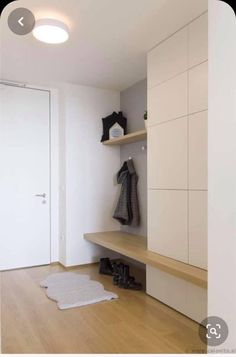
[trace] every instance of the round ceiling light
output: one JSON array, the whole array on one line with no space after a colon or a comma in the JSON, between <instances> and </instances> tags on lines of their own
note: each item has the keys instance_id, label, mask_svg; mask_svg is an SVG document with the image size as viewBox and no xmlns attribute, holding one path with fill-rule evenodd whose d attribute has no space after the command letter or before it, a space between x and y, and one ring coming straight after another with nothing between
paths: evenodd
<instances>
[{"instance_id":1,"label":"round ceiling light","mask_svg":"<svg viewBox=\"0 0 236 357\"><path fill-rule=\"evenodd\" d=\"M62 43L68 40L69 36L69 30L67 26L62 22L54 19L41 19L36 21L35 26L33 30L33 36L38 40L46 43L53 44L57 44Z\"/></svg>"}]
</instances>

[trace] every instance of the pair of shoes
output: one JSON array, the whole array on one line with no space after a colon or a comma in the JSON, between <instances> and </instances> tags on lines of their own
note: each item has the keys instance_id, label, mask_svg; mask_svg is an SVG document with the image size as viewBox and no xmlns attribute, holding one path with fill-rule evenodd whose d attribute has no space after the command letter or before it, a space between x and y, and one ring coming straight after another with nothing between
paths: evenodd
<instances>
[{"instance_id":1,"label":"pair of shoes","mask_svg":"<svg viewBox=\"0 0 236 357\"><path fill-rule=\"evenodd\" d=\"M120 285L121 278L123 275L123 268L124 264L120 263L118 264L115 262L112 263L113 273L113 284L116 285Z\"/></svg>"},{"instance_id":2,"label":"pair of shoes","mask_svg":"<svg viewBox=\"0 0 236 357\"><path fill-rule=\"evenodd\" d=\"M129 267L128 265L124 265L123 268L123 275L120 281L119 287L121 288L135 290L141 290L142 288L142 284L140 283L135 282L135 278L131 276L130 275Z\"/></svg>"},{"instance_id":3,"label":"pair of shoes","mask_svg":"<svg viewBox=\"0 0 236 357\"><path fill-rule=\"evenodd\" d=\"M120 288L136 290L141 290L142 288L142 284L140 283L135 282L135 278L131 276L130 277L129 266L124 264L120 263L118 265L115 263L112 264L113 272L113 283L114 285L118 285Z\"/></svg>"},{"instance_id":4,"label":"pair of shoes","mask_svg":"<svg viewBox=\"0 0 236 357\"><path fill-rule=\"evenodd\" d=\"M108 275L112 276L113 274L113 270L111 262L109 258L101 258L100 260L99 269L99 273L101 274Z\"/></svg>"}]
</instances>

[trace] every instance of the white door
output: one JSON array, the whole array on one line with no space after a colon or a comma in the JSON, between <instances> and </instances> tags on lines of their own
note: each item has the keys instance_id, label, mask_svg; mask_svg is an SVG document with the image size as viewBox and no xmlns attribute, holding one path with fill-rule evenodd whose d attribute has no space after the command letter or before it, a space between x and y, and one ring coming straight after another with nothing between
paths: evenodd
<instances>
[{"instance_id":1,"label":"white door","mask_svg":"<svg viewBox=\"0 0 236 357\"><path fill-rule=\"evenodd\" d=\"M41 265L50 263L50 138L50 96L48 91L9 86L0 84L0 204L0 270Z\"/></svg>"}]
</instances>

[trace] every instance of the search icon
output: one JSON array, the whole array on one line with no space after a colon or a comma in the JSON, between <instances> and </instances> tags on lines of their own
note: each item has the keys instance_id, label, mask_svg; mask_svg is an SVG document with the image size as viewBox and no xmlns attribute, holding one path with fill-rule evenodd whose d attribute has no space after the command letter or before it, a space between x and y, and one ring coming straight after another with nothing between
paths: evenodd
<instances>
[{"instance_id":1,"label":"search icon","mask_svg":"<svg viewBox=\"0 0 236 357\"><path fill-rule=\"evenodd\" d=\"M227 339L229 331L228 332L228 327L225 321L221 318L217 316L209 316L202 321L200 326L199 327L199 335L201 339L206 345L211 346L218 346L220 345Z\"/></svg>"},{"instance_id":2,"label":"search icon","mask_svg":"<svg viewBox=\"0 0 236 357\"><path fill-rule=\"evenodd\" d=\"M216 335L218 335L216 329L217 328L211 327L209 331L210 333L210 334L218 336Z\"/></svg>"}]
</instances>

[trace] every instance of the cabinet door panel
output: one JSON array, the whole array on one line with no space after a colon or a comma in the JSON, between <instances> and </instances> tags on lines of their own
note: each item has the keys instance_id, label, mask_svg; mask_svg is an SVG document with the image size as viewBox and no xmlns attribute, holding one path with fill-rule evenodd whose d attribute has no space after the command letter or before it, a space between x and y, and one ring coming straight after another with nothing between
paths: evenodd
<instances>
[{"instance_id":1,"label":"cabinet door panel","mask_svg":"<svg viewBox=\"0 0 236 357\"><path fill-rule=\"evenodd\" d=\"M187 117L185 117L155 126L148 128L148 187L155 189L187 189Z\"/></svg>"},{"instance_id":2,"label":"cabinet door panel","mask_svg":"<svg viewBox=\"0 0 236 357\"><path fill-rule=\"evenodd\" d=\"M189 25L189 67L195 66L196 65L208 59L208 14L206 13L194 21Z\"/></svg>"},{"instance_id":3,"label":"cabinet door panel","mask_svg":"<svg viewBox=\"0 0 236 357\"><path fill-rule=\"evenodd\" d=\"M207 269L207 191L190 191L189 194L189 263L198 267L205 269Z\"/></svg>"},{"instance_id":4,"label":"cabinet door panel","mask_svg":"<svg viewBox=\"0 0 236 357\"><path fill-rule=\"evenodd\" d=\"M153 125L173 119L181 117L187 115L187 105L188 107L187 98L188 98L187 91L187 72L184 73L157 86L153 88L148 90L148 125Z\"/></svg>"},{"instance_id":5,"label":"cabinet door panel","mask_svg":"<svg viewBox=\"0 0 236 357\"><path fill-rule=\"evenodd\" d=\"M205 110L208 108L208 62L205 62L189 70L189 113L195 113L200 111Z\"/></svg>"},{"instance_id":6,"label":"cabinet door panel","mask_svg":"<svg viewBox=\"0 0 236 357\"><path fill-rule=\"evenodd\" d=\"M169 79L186 70L188 66L187 43L187 28L184 28L159 45L148 53L148 87L150 88L161 83L168 79Z\"/></svg>"},{"instance_id":7,"label":"cabinet door panel","mask_svg":"<svg viewBox=\"0 0 236 357\"><path fill-rule=\"evenodd\" d=\"M189 166L188 164L189 172L189 189L198 189L203 190L207 189L207 177L208 179L207 170L207 148L208 134L207 123L208 111L204 111L189 116Z\"/></svg>"},{"instance_id":8,"label":"cabinet door panel","mask_svg":"<svg viewBox=\"0 0 236 357\"><path fill-rule=\"evenodd\" d=\"M188 247L187 224L187 191L163 190L149 190L148 195L149 206L148 213L148 249L165 256L188 263Z\"/></svg>"},{"instance_id":9,"label":"cabinet door panel","mask_svg":"<svg viewBox=\"0 0 236 357\"><path fill-rule=\"evenodd\" d=\"M189 317L200 324L207 315L207 290L203 288L197 286L182 279L173 276L160 270L147 265L146 270L147 293L158 300L163 302L171 307Z\"/></svg>"}]
</instances>

